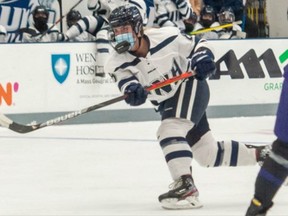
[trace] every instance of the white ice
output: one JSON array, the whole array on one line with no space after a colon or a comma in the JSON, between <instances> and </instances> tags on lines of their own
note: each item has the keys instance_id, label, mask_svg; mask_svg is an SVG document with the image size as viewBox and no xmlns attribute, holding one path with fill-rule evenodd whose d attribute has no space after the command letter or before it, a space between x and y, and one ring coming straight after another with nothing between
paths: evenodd
<instances>
[{"instance_id":1,"label":"white ice","mask_svg":"<svg viewBox=\"0 0 288 216\"><path fill-rule=\"evenodd\" d=\"M246 167L229 168L203 168L193 161L193 174L200 193L200 199L204 205L202 209L173 211L162 209L158 202L158 195L167 191L171 180L161 149L156 140L156 131L160 122L130 122L126 123L119 123L84 125L51 126L26 134L18 134L5 128L0 128L0 216L7 216L45 216L49 215L58 216L155 216L243 216L253 195L255 178L259 169L258 165ZM210 119L210 125L217 140L232 139L245 142L252 142L257 144L270 143L275 139L273 131L275 117L257 117ZM281 216L288 215L288 187L282 186L275 199L275 204L269 215Z\"/></svg>"}]
</instances>

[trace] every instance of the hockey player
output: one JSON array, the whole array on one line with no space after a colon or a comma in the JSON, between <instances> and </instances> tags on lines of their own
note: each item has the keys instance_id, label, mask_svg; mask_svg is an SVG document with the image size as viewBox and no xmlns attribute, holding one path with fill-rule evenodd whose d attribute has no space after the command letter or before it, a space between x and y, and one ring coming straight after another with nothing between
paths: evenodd
<instances>
[{"instance_id":1,"label":"hockey player","mask_svg":"<svg viewBox=\"0 0 288 216\"><path fill-rule=\"evenodd\" d=\"M189 1L187 0L154 0L155 16L155 21L154 19L155 26L163 27L167 26L171 26L178 27L181 31L186 31L186 27L184 21L192 19L194 15Z\"/></svg>"},{"instance_id":2,"label":"hockey player","mask_svg":"<svg viewBox=\"0 0 288 216\"><path fill-rule=\"evenodd\" d=\"M161 124L157 133L157 137L164 154L171 176L174 181L172 189L159 196L159 200L164 208L173 209L181 209L198 208L202 206L198 198L199 194L193 180L190 167L193 155L200 164L207 167L224 166L251 165L256 163L256 150L232 141L220 143L215 141L211 134L205 113L209 99L209 89L206 79L216 71L213 51L209 44L206 40L182 34L178 28L172 27L143 29L142 19L138 9L134 7L127 7L123 6L112 11L109 20L111 28L111 43L116 51L111 57L111 61L105 65L105 70L114 76L121 92L127 95L125 101L132 106L138 106L146 102L147 97L155 105L162 118ZM184 72L193 70L197 73L194 77L171 84L160 89L147 92L144 88L156 82L168 79Z\"/></svg>"},{"instance_id":3,"label":"hockey player","mask_svg":"<svg viewBox=\"0 0 288 216\"><path fill-rule=\"evenodd\" d=\"M216 15L215 11L212 6L207 5L203 7L200 13L200 17L199 22L196 23L193 31L196 32L200 30L204 30L205 29L219 26L219 22L216 21ZM197 35L200 37L206 39L219 39L218 30L212 30L207 32L199 34Z\"/></svg>"},{"instance_id":4,"label":"hockey player","mask_svg":"<svg viewBox=\"0 0 288 216\"><path fill-rule=\"evenodd\" d=\"M235 22L235 15L232 8L230 7L223 7L220 11L220 13L216 16L218 16L218 20L220 25L233 24L233 27L223 28L218 31L219 37L219 39L241 39L246 38L246 33L242 31L241 27L239 25L235 24L232 23Z\"/></svg>"},{"instance_id":5,"label":"hockey player","mask_svg":"<svg viewBox=\"0 0 288 216\"><path fill-rule=\"evenodd\" d=\"M78 22L82 17L79 11L75 10L70 10L66 17L66 22L68 29L70 28ZM76 37L72 39L69 39L69 41L95 41L96 39L96 37L95 37L91 34L86 31L85 31Z\"/></svg>"},{"instance_id":6,"label":"hockey player","mask_svg":"<svg viewBox=\"0 0 288 216\"><path fill-rule=\"evenodd\" d=\"M49 23L48 24L49 12L45 6L41 5L37 6L36 6L32 13L33 18L33 22L28 28L24 29L22 29L23 35L22 42L54 42L58 40L58 36L59 32L56 26L55 26L51 29L49 28L53 25Z\"/></svg>"},{"instance_id":7,"label":"hockey player","mask_svg":"<svg viewBox=\"0 0 288 216\"><path fill-rule=\"evenodd\" d=\"M89 10L93 11L93 15L83 17L64 34L64 38L62 35L62 39L67 41L73 39L78 36L83 32L86 31L96 37L97 55L97 74L105 74L104 70L104 66L111 53L113 49L110 45L107 37L108 33L107 30L108 24L108 20L107 20L110 15L111 11L117 7L123 5L130 4L134 5L138 7L142 13L143 19L147 19L146 14L146 6L144 0L136 0L138 1L130 0L109 0L111 1L103 0L88 0L87 6Z\"/></svg>"},{"instance_id":8,"label":"hockey player","mask_svg":"<svg viewBox=\"0 0 288 216\"><path fill-rule=\"evenodd\" d=\"M5 27L1 25L0 26L0 43L6 43L7 41L6 36L7 38L7 31Z\"/></svg>"},{"instance_id":9,"label":"hockey player","mask_svg":"<svg viewBox=\"0 0 288 216\"><path fill-rule=\"evenodd\" d=\"M274 130L274 132L277 138L272 145L272 150L270 156L266 158L263 165L260 170L256 179L255 187L254 196L248 209L245 216L265 216L268 210L272 207L273 203L272 201L277 192L287 177L288 175L288 112L288 66L286 66L284 70L284 80L280 97Z\"/></svg>"}]
</instances>

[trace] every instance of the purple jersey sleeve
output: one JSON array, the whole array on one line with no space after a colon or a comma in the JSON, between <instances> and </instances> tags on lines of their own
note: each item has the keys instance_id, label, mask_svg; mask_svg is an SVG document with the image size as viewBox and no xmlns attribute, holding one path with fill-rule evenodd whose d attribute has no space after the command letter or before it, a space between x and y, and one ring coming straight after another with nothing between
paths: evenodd
<instances>
[{"instance_id":1,"label":"purple jersey sleeve","mask_svg":"<svg viewBox=\"0 0 288 216\"><path fill-rule=\"evenodd\" d=\"M280 99L277 112L276 121L274 131L276 136L282 141L288 143L288 65L286 65L286 67L284 69L284 79L282 87L282 91L280 97Z\"/></svg>"}]
</instances>

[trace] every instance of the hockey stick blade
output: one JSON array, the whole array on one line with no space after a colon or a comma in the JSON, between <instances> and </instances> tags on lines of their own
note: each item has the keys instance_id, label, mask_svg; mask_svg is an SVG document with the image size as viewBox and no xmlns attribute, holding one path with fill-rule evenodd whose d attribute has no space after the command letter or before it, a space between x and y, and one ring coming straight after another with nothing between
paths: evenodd
<instances>
[{"instance_id":1,"label":"hockey stick blade","mask_svg":"<svg viewBox=\"0 0 288 216\"><path fill-rule=\"evenodd\" d=\"M124 99L125 99L126 95L123 95L118 97L107 101L80 110L71 112L66 114L47 121L46 122L33 125L24 125L13 121L6 116L0 113L0 125L16 132L21 133L26 133L34 131L44 127L53 125L58 124L69 119L70 119L74 118L85 113L91 112L92 111L115 103Z\"/></svg>"},{"instance_id":2,"label":"hockey stick blade","mask_svg":"<svg viewBox=\"0 0 288 216\"><path fill-rule=\"evenodd\" d=\"M96 110L123 100L128 96L126 95L122 95L120 96L109 100L89 107L76 111L71 112L66 114L47 121L45 122L33 125L24 125L13 121L3 114L0 113L0 125L18 133L28 133L45 127L57 124L76 117L89 112ZM186 72L171 78L151 85L151 86L145 89L148 91L154 90L168 85L172 83L194 76L196 74L193 72Z\"/></svg>"}]
</instances>

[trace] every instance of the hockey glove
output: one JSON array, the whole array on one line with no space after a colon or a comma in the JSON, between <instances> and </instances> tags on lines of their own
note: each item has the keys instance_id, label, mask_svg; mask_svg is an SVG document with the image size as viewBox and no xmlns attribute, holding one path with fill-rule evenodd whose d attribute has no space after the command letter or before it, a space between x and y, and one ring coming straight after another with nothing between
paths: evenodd
<instances>
[{"instance_id":1,"label":"hockey glove","mask_svg":"<svg viewBox=\"0 0 288 216\"><path fill-rule=\"evenodd\" d=\"M212 75L216 73L216 66L214 60L214 56L212 52L209 49L205 48L200 48L192 55L191 62L191 69L195 71L196 73L195 78L199 80L203 80L210 77Z\"/></svg>"},{"instance_id":2,"label":"hockey glove","mask_svg":"<svg viewBox=\"0 0 288 216\"><path fill-rule=\"evenodd\" d=\"M130 83L126 88L124 93L128 96L125 99L126 103L130 104L132 106L137 106L142 104L146 101L148 93L143 87L140 83Z\"/></svg>"}]
</instances>

